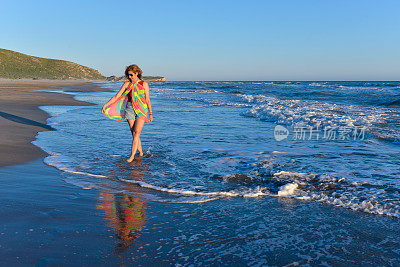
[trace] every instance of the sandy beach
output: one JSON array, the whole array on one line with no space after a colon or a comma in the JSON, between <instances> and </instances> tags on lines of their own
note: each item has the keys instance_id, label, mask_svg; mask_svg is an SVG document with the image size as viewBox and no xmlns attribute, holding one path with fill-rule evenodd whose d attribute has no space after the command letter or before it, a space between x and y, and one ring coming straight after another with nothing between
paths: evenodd
<instances>
[{"instance_id":1,"label":"sandy beach","mask_svg":"<svg viewBox=\"0 0 400 267\"><path fill-rule=\"evenodd\" d=\"M0 127L4 130L0 132L0 167L18 164L43 157L48 154L30 143L34 139L38 131L45 131L52 130L51 126L46 125L46 120L50 116L38 107L44 105L77 105L84 106L93 104L85 102L74 100L72 96L64 94L49 92L40 92L44 90L85 91L109 91L92 82L83 80L74 80L70 81L64 80L14 80L0 79Z\"/></svg>"}]
</instances>

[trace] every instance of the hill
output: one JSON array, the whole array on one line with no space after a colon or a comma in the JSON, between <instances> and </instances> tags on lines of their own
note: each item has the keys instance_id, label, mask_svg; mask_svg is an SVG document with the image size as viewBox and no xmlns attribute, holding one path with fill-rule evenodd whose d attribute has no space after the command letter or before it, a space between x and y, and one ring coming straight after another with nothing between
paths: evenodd
<instances>
[{"instance_id":1,"label":"hill","mask_svg":"<svg viewBox=\"0 0 400 267\"><path fill-rule=\"evenodd\" d=\"M15 79L78 79L101 80L105 80L105 77L97 70L68 61L64 60L51 59L32 56L10 50L0 49L0 78Z\"/></svg>"},{"instance_id":2,"label":"hill","mask_svg":"<svg viewBox=\"0 0 400 267\"><path fill-rule=\"evenodd\" d=\"M117 81L126 80L125 76L119 77L113 76L107 77L103 76L100 72L92 68L80 65L76 63L64 60L53 59L37 57L5 49L0 49L0 78L11 79L35 79L66 80L77 79L98 80ZM143 80L152 81L165 81L165 77L161 76L143 76Z\"/></svg>"}]
</instances>

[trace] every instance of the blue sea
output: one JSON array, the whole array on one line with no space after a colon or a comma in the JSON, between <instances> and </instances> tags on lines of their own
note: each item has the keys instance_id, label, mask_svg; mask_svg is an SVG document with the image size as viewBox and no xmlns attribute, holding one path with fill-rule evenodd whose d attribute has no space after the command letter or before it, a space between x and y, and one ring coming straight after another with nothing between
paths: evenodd
<instances>
[{"instance_id":1,"label":"blue sea","mask_svg":"<svg viewBox=\"0 0 400 267\"><path fill-rule=\"evenodd\" d=\"M44 159L45 163L62 171L63 180L78 187L99 192L98 205L117 232L127 226L127 212L130 206L138 207L140 219L133 219L137 236L153 233L149 245L120 245L138 254L186 264L220 264L271 265L303 264L320 265L400 265L400 82L330 82L220 81L172 81L168 82L149 82L154 121L143 127L141 141L145 155L130 164L125 161L130 155L132 136L127 122L117 122L104 117L100 108L121 88L122 82L98 82L100 86L108 88L113 92L63 92L74 95L75 99L96 104L91 106L44 106L40 108L52 115L47 121L56 131L39 132L33 143L51 155ZM113 217L104 205L111 202L117 215ZM162 216L150 213L150 206L164 211Z\"/></svg>"}]
</instances>

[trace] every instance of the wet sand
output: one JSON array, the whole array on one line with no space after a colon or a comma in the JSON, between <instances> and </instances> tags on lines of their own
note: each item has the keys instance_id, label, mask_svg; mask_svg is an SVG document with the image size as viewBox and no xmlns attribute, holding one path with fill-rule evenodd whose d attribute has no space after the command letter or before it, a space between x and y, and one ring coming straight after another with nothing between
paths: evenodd
<instances>
[{"instance_id":1,"label":"wet sand","mask_svg":"<svg viewBox=\"0 0 400 267\"><path fill-rule=\"evenodd\" d=\"M100 87L95 82L80 80L69 81L63 80L10 80L0 79L0 127L3 131L0 131L0 167L19 164L47 156L47 153L29 142L35 140L36 132L52 130L50 126L46 125L46 121L49 115L38 107L44 105L74 105L85 106L94 104L75 100L70 95L48 92L41 92L41 90L87 91L109 91L108 89Z\"/></svg>"},{"instance_id":2,"label":"wet sand","mask_svg":"<svg viewBox=\"0 0 400 267\"><path fill-rule=\"evenodd\" d=\"M169 259L156 259L152 257L147 257L143 252L135 253L138 248L148 243L149 237L142 239L143 231L146 232L143 220L134 220L129 229L135 229L135 235L121 236L121 233L127 228L119 223L117 216L113 217L106 208L110 206L117 206L121 203L125 203L130 198L129 203L136 205L143 203L139 198L125 195L115 195L97 190L86 190L64 182L62 172L43 163L43 159L37 159L23 164L8 166L0 168L0 256L1 266L120 266L125 266L137 263L144 264L156 264L168 262ZM135 187L130 190L135 195ZM148 219L144 214L143 219Z\"/></svg>"}]
</instances>

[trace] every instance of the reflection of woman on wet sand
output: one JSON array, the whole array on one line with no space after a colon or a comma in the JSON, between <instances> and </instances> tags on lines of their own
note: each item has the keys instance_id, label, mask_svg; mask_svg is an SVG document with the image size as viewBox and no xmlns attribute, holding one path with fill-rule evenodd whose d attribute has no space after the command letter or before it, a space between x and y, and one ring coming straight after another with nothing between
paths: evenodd
<instances>
[{"instance_id":1,"label":"reflection of woman on wet sand","mask_svg":"<svg viewBox=\"0 0 400 267\"><path fill-rule=\"evenodd\" d=\"M99 202L96 206L96 208L104 210L107 219L110 227L114 228L116 235L119 240L118 246L116 250L120 253L126 250L139 235L140 230L141 231L145 221L146 215L145 211L146 205L140 198L125 194L120 193L116 194L100 193Z\"/></svg>"},{"instance_id":2,"label":"reflection of woman on wet sand","mask_svg":"<svg viewBox=\"0 0 400 267\"><path fill-rule=\"evenodd\" d=\"M146 203L139 197L141 190L136 184L129 184L124 188L130 193L126 194L120 193L116 194L101 192L100 191L96 208L104 210L105 218L108 222L108 226L114 229L119 242L116 249L117 253L121 253L127 249L139 235L145 222L146 216ZM132 166L127 174L126 168L120 169L121 173L117 172L116 175L119 177L125 177L125 179L136 180L141 180L146 174L148 170L147 164L138 161L138 164Z\"/></svg>"}]
</instances>

